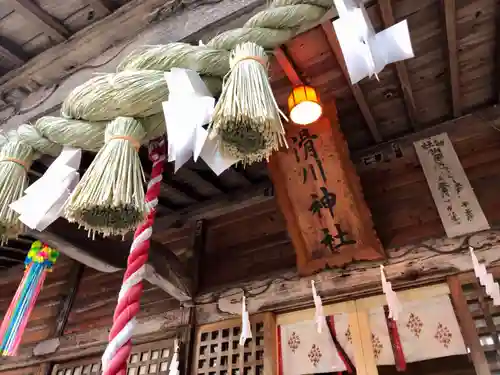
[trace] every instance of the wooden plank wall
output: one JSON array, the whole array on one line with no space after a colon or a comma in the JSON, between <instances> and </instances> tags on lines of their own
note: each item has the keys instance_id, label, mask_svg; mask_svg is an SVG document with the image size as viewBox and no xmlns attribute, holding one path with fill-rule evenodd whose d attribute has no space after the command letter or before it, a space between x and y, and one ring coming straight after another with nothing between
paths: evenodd
<instances>
[{"instance_id":1,"label":"wooden plank wall","mask_svg":"<svg viewBox=\"0 0 500 375\"><path fill-rule=\"evenodd\" d=\"M295 266L295 254L287 234L285 222L275 202L272 200L206 221L207 234L201 269L201 285L205 291L221 285L239 282L251 278L256 279L266 274ZM441 237L445 235L439 216L411 141L399 143L403 157L389 159L366 167L361 160L357 164L364 194L372 214L376 229L385 249L392 249L405 245L416 244L431 238ZM470 116L457 121L446 127L451 140L486 216L492 226L500 224L500 201L495 186L500 186L500 131L494 128L499 121L488 121L477 116ZM181 229L156 232L155 238L183 257L190 257L194 224Z\"/></svg>"},{"instance_id":2,"label":"wooden plank wall","mask_svg":"<svg viewBox=\"0 0 500 375\"><path fill-rule=\"evenodd\" d=\"M248 208L235 211L207 221L206 226L207 230L205 244L200 257L200 284L204 291L216 287L250 280L254 280L274 272L278 272L295 267L295 253L288 235L284 219L275 202L271 199ZM185 261L192 256L194 224L181 228L163 232L157 231L154 238L169 248Z\"/></svg>"},{"instance_id":3,"label":"wooden plank wall","mask_svg":"<svg viewBox=\"0 0 500 375\"><path fill-rule=\"evenodd\" d=\"M360 166L359 171L365 196L372 213L377 232L386 249L422 241L432 237L440 237L445 235L436 207L429 190L425 177L412 145L402 147L403 157L364 168ZM476 117L471 117L449 132L450 138L486 216L491 225L500 223L500 203L497 192L493 187L500 184L500 129L493 128L494 124Z\"/></svg>"},{"instance_id":4,"label":"wooden plank wall","mask_svg":"<svg viewBox=\"0 0 500 375\"><path fill-rule=\"evenodd\" d=\"M110 328L112 323L112 319L123 276L123 272L109 273L103 273L90 268L86 267L81 279L79 288L64 331L64 335L78 333L82 333L97 328ZM179 307L179 303L174 300L165 292L157 287L145 282L144 293L141 299L141 311L138 318L149 316L154 316L173 309Z\"/></svg>"}]
</instances>

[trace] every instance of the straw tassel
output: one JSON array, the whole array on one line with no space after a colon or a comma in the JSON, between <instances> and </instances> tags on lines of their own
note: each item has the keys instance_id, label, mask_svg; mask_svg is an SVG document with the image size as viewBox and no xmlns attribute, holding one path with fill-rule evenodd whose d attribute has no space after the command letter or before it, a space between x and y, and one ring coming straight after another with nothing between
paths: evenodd
<instances>
[{"instance_id":1,"label":"straw tassel","mask_svg":"<svg viewBox=\"0 0 500 375\"><path fill-rule=\"evenodd\" d=\"M42 287L47 273L51 270L59 255L59 252L44 245L39 241L35 241L32 245L25 262L26 267L23 278L9 307L4 317L0 330L0 354L3 356L15 356L21 342L23 333Z\"/></svg>"},{"instance_id":2,"label":"straw tassel","mask_svg":"<svg viewBox=\"0 0 500 375\"><path fill-rule=\"evenodd\" d=\"M106 236L111 235L124 235L145 221L146 207L144 201L144 176L138 152L146 133L141 123L133 118L119 117L107 124L105 135L105 145L98 153L65 204L64 209L64 215L69 222L75 222L92 232L101 233Z\"/></svg>"},{"instance_id":3,"label":"straw tassel","mask_svg":"<svg viewBox=\"0 0 500 375\"><path fill-rule=\"evenodd\" d=\"M263 48L251 42L247 42L236 46L231 52L230 59L230 71L227 76L218 102L215 108L209 136L212 139L220 136L221 150L222 154L230 158L241 160L243 164L249 164L269 158L272 152L277 150L282 146L286 146L285 133L280 117L281 113L272 92L267 74L268 58Z\"/></svg>"},{"instance_id":4,"label":"straw tassel","mask_svg":"<svg viewBox=\"0 0 500 375\"><path fill-rule=\"evenodd\" d=\"M244 346L247 339L251 339L252 337L251 324L249 318L249 314L246 308L246 299L243 295L242 300L242 324L241 333L239 341L239 346Z\"/></svg>"}]
</instances>

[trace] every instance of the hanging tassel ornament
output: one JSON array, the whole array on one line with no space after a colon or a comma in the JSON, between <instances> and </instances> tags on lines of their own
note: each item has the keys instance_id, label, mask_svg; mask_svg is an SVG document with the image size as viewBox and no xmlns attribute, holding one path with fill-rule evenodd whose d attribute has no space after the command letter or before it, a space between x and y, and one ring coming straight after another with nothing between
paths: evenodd
<instances>
[{"instance_id":1,"label":"hanging tassel ornament","mask_svg":"<svg viewBox=\"0 0 500 375\"><path fill-rule=\"evenodd\" d=\"M174 352L169 368L169 375L179 375L179 343L178 339L175 339L174 344Z\"/></svg>"},{"instance_id":2,"label":"hanging tassel ornament","mask_svg":"<svg viewBox=\"0 0 500 375\"><path fill-rule=\"evenodd\" d=\"M221 95L217 103L209 130L211 140L219 135L221 151L225 156L240 160L244 164L249 164L266 159L281 146L286 146L285 133L280 117L280 111L272 92L267 74L268 58L263 48L250 42L237 45L232 51L230 57L230 71L227 77Z\"/></svg>"},{"instance_id":3,"label":"hanging tassel ornament","mask_svg":"<svg viewBox=\"0 0 500 375\"><path fill-rule=\"evenodd\" d=\"M138 152L142 141L146 134L140 122L130 117L118 117L107 125L105 133L105 145L98 153L69 198L64 207L64 214L68 221L77 223L89 231L101 233L105 236L112 235L124 235L135 228L145 220L146 211L144 187L144 175Z\"/></svg>"},{"instance_id":4,"label":"hanging tassel ornament","mask_svg":"<svg viewBox=\"0 0 500 375\"><path fill-rule=\"evenodd\" d=\"M242 300L242 324L241 333L239 341L239 346L244 346L247 339L251 339L252 337L251 324L249 318L249 314L246 308L246 299L243 295Z\"/></svg>"},{"instance_id":5,"label":"hanging tassel ornament","mask_svg":"<svg viewBox=\"0 0 500 375\"><path fill-rule=\"evenodd\" d=\"M317 332L321 334L325 325L325 318L321 298L318 294L316 289L314 280L311 280L311 284L313 297L315 308L315 323L317 328Z\"/></svg>"},{"instance_id":6,"label":"hanging tassel ornament","mask_svg":"<svg viewBox=\"0 0 500 375\"><path fill-rule=\"evenodd\" d=\"M470 246L469 248L473 264L473 267L475 275L479 281L481 286L483 286L487 295L492 298L494 306L500 306L500 287L498 283L494 279L492 274L487 272L486 266L478 261L476 256L472 247Z\"/></svg>"},{"instance_id":7,"label":"hanging tassel ornament","mask_svg":"<svg viewBox=\"0 0 500 375\"><path fill-rule=\"evenodd\" d=\"M38 296L42 288L47 272L51 271L59 255L59 252L43 244L39 241L35 241L32 245L25 261L26 267L23 278L9 307L4 317L0 330L0 355L5 356L15 356L21 342L22 336L28 322L31 313L35 305Z\"/></svg>"}]
</instances>

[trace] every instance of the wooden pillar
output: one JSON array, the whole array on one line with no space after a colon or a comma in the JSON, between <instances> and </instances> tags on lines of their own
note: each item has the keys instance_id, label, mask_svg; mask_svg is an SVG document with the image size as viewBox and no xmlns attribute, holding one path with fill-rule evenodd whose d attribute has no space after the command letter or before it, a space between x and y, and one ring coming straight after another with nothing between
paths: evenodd
<instances>
[{"instance_id":1,"label":"wooden pillar","mask_svg":"<svg viewBox=\"0 0 500 375\"><path fill-rule=\"evenodd\" d=\"M278 203L285 217L289 233L296 251L298 271L303 275L311 274L328 266L341 266L355 260L376 260L385 258L383 249L374 230L370 212L364 199L356 170L350 158L347 145L338 123L335 107L325 109L326 113L320 120L311 125L302 127L291 125L287 130L288 149L274 154L269 161L269 172L273 182Z\"/></svg>"},{"instance_id":2,"label":"wooden pillar","mask_svg":"<svg viewBox=\"0 0 500 375\"><path fill-rule=\"evenodd\" d=\"M449 276L448 281L452 300L465 343L469 349L471 358L477 375L491 375L490 369L480 342L475 325L474 321L467 305L467 301L463 293L462 285L458 276Z\"/></svg>"}]
</instances>

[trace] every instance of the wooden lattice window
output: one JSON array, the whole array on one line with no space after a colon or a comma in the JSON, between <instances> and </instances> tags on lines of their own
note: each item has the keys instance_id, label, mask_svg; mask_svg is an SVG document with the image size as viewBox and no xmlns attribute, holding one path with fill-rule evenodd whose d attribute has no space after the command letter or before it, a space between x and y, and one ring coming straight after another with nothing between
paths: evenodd
<instances>
[{"instance_id":1,"label":"wooden lattice window","mask_svg":"<svg viewBox=\"0 0 500 375\"><path fill-rule=\"evenodd\" d=\"M164 340L162 341L135 346L129 360L127 375L161 375L168 374L170 362L173 354L173 340ZM101 357L95 357L78 360L55 365L51 375L94 375L101 374Z\"/></svg>"},{"instance_id":2,"label":"wooden lattice window","mask_svg":"<svg viewBox=\"0 0 500 375\"><path fill-rule=\"evenodd\" d=\"M463 292L467 300L468 307L474 321L476 329L482 349L489 364L491 371L500 371L500 307L494 305L492 299L487 296L483 288L476 280L472 283L462 285Z\"/></svg>"},{"instance_id":3,"label":"wooden lattice window","mask_svg":"<svg viewBox=\"0 0 500 375\"><path fill-rule=\"evenodd\" d=\"M243 347L239 345L239 340L241 328L241 319L234 319L198 327L197 333L193 369L193 375L273 375L277 372L275 367L276 351L276 325L272 313L254 315L250 319L253 338L248 340Z\"/></svg>"}]
</instances>

